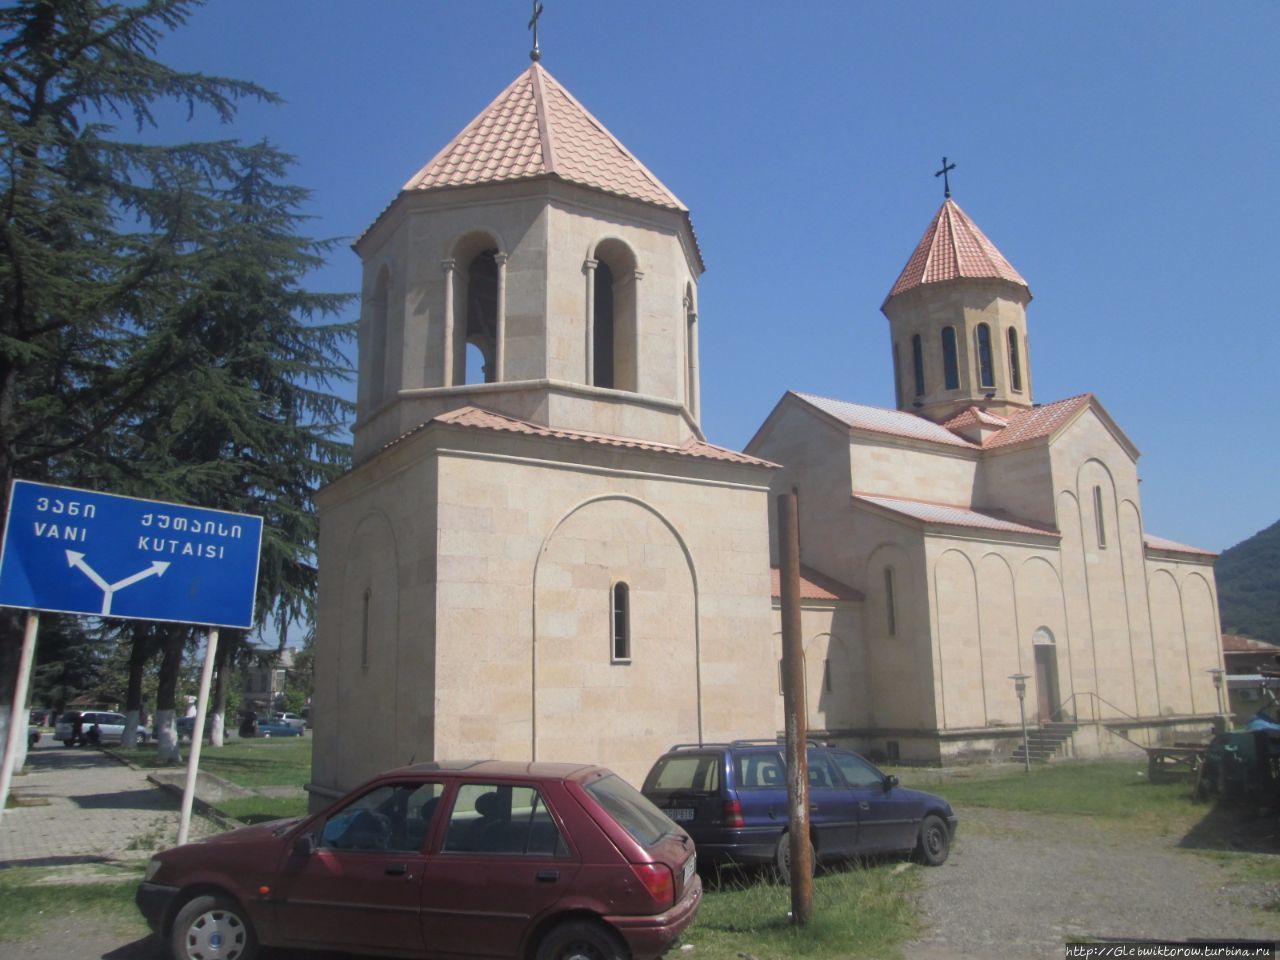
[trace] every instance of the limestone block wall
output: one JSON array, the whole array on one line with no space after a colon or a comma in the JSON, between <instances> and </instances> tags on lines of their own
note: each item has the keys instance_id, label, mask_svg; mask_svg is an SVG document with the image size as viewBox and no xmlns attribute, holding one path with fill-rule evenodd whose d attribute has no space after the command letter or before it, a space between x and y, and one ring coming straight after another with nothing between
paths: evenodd
<instances>
[{"instance_id":1,"label":"limestone block wall","mask_svg":"<svg viewBox=\"0 0 1280 960\"><path fill-rule=\"evenodd\" d=\"M1056 565L1056 549L1051 539L984 541L934 535L927 538L936 695L939 707L939 730L1018 725L1019 707L1012 675L1019 673L1031 676L1027 701L1028 719L1034 722L1037 699L1034 640L1053 640L1060 679L1066 679L1063 659L1070 660L1071 644Z\"/></svg>"},{"instance_id":2,"label":"limestone block wall","mask_svg":"<svg viewBox=\"0 0 1280 960\"><path fill-rule=\"evenodd\" d=\"M1160 715L1178 715L1217 713L1220 709L1219 695L1209 671L1224 668L1215 580L1210 559L1163 554L1150 557L1145 566L1149 590L1156 656L1156 684Z\"/></svg>"},{"instance_id":3,"label":"limestone block wall","mask_svg":"<svg viewBox=\"0 0 1280 960\"><path fill-rule=\"evenodd\" d=\"M998 448L984 453L977 472L972 506L979 510L999 510L1010 516L1050 528L1056 527L1057 519L1052 465L1048 445L1038 444L1032 446L1003 450Z\"/></svg>"},{"instance_id":4,"label":"limestone block wall","mask_svg":"<svg viewBox=\"0 0 1280 960\"><path fill-rule=\"evenodd\" d=\"M490 756L600 762L638 783L656 756L674 742L771 734L777 678L770 640L767 534L765 524L766 472L756 467L729 485L691 476L666 476L634 455L609 453L610 465L591 469L567 457L561 466L547 459L548 450L504 443L440 454L441 506L437 592L436 753L440 756ZM611 590L620 580L630 587L631 657L616 659L611 648Z\"/></svg>"},{"instance_id":5,"label":"limestone block wall","mask_svg":"<svg viewBox=\"0 0 1280 960\"><path fill-rule=\"evenodd\" d=\"M412 462L399 449L333 483L316 495L320 510L319 581L316 623L316 686L312 713L314 720L313 783L325 788L346 789L383 770L417 760L432 759L430 749L434 736L435 557L435 467L433 461Z\"/></svg>"},{"instance_id":6,"label":"limestone block wall","mask_svg":"<svg viewBox=\"0 0 1280 960\"><path fill-rule=\"evenodd\" d=\"M832 735L869 726L871 717L870 686L866 645L862 633L863 611L860 602L805 600L802 606L801 623L805 669L806 721L810 731L824 731ZM775 732L785 730L785 715L781 684L782 641L780 603L776 598L773 605L774 654L778 667L774 729L756 736L771 736Z\"/></svg>"},{"instance_id":7,"label":"limestone block wall","mask_svg":"<svg viewBox=\"0 0 1280 960\"><path fill-rule=\"evenodd\" d=\"M976 453L959 448L953 449L934 444L927 447L855 432L849 444L852 478L852 492L909 497L913 499L968 506L973 501L978 462Z\"/></svg>"}]
</instances>

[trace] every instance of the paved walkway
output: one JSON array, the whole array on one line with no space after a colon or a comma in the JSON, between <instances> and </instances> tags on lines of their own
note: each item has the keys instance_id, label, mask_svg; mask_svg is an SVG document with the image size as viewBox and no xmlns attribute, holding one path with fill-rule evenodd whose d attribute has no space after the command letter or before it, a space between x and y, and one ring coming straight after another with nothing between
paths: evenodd
<instances>
[{"instance_id":1,"label":"paved walkway","mask_svg":"<svg viewBox=\"0 0 1280 960\"><path fill-rule=\"evenodd\" d=\"M22 805L5 810L0 822L0 868L19 866L54 866L98 862L139 861L176 843L179 820L179 801L146 780L146 771L136 770L93 748L66 748L46 737L29 752L23 773L13 777L11 793ZM196 814L191 822L191 840L221 829Z\"/></svg>"}]
</instances>

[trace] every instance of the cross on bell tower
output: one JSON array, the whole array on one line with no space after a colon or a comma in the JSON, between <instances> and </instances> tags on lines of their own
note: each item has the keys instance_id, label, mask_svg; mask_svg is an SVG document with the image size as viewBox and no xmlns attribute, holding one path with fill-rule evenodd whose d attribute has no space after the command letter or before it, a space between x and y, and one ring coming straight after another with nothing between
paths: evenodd
<instances>
[{"instance_id":1,"label":"cross on bell tower","mask_svg":"<svg viewBox=\"0 0 1280 960\"><path fill-rule=\"evenodd\" d=\"M528 28L533 32L533 45L530 54L530 59L535 62L539 61L541 57L538 39L538 22L543 12L543 4L538 0L532 0L532 16L528 24Z\"/></svg>"},{"instance_id":2,"label":"cross on bell tower","mask_svg":"<svg viewBox=\"0 0 1280 960\"><path fill-rule=\"evenodd\" d=\"M949 184L949 172L957 168L954 162L948 164L948 159L944 156L942 159L942 168L934 174L935 178L941 175L944 179L944 199L951 199L951 192Z\"/></svg>"}]
</instances>

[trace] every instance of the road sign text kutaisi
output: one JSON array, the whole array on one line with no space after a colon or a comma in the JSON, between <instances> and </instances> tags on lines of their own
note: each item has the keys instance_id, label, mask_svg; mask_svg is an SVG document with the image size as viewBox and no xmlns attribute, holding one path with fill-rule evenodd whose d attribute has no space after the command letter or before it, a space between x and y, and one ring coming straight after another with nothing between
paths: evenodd
<instances>
[{"instance_id":1,"label":"road sign text kutaisi","mask_svg":"<svg viewBox=\"0 0 1280 960\"><path fill-rule=\"evenodd\" d=\"M261 517L16 480L12 488L0 566L0 605L78 614L247 628L252 626L262 528Z\"/></svg>"}]
</instances>

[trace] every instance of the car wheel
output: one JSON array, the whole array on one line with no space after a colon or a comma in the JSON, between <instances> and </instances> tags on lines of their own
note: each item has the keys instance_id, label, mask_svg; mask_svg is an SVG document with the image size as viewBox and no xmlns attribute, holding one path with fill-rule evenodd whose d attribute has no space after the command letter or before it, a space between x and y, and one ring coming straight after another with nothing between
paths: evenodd
<instances>
[{"instance_id":1,"label":"car wheel","mask_svg":"<svg viewBox=\"0 0 1280 960\"><path fill-rule=\"evenodd\" d=\"M258 951L256 936L244 911L233 900L217 895L196 896L184 905L175 918L170 938L171 954L174 960L253 960Z\"/></svg>"},{"instance_id":2,"label":"car wheel","mask_svg":"<svg viewBox=\"0 0 1280 960\"><path fill-rule=\"evenodd\" d=\"M918 861L929 866L940 866L948 859L951 839L950 832L944 820L936 815L927 815L922 822L915 854Z\"/></svg>"},{"instance_id":3,"label":"car wheel","mask_svg":"<svg viewBox=\"0 0 1280 960\"><path fill-rule=\"evenodd\" d=\"M64 748L71 748L75 742L70 739L65 739L60 741Z\"/></svg>"},{"instance_id":4,"label":"car wheel","mask_svg":"<svg viewBox=\"0 0 1280 960\"><path fill-rule=\"evenodd\" d=\"M142 746L146 744L147 740L147 734L143 731L138 731L136 734L136 742L138 746Z\"/></svg>"},{"instance_id":5,"label":"car wheel","mask_svg":"<svg viewBox=\"0 0 1280 960\"><path fill-rule=\"evenodd\" d=\"M618 935L600 923L580 920L562 923L552 928L539 945L535 960L628 960L629 951Z\"/></svg>"},{"instance_id":6,"label":"car wheel","mask_svg":"<svg viewBox=\"0 0 1280 960\"><path fill-rule=\"evenodd\" d=\"M779 839L775 852L775 867L779 880L784 883L790 883L791 873L791 860L790 837L789 832L784 832ZM810 870L812 876L816 872L817 862L816 849L810 841Z\"/></svg>"}]
</instances>

